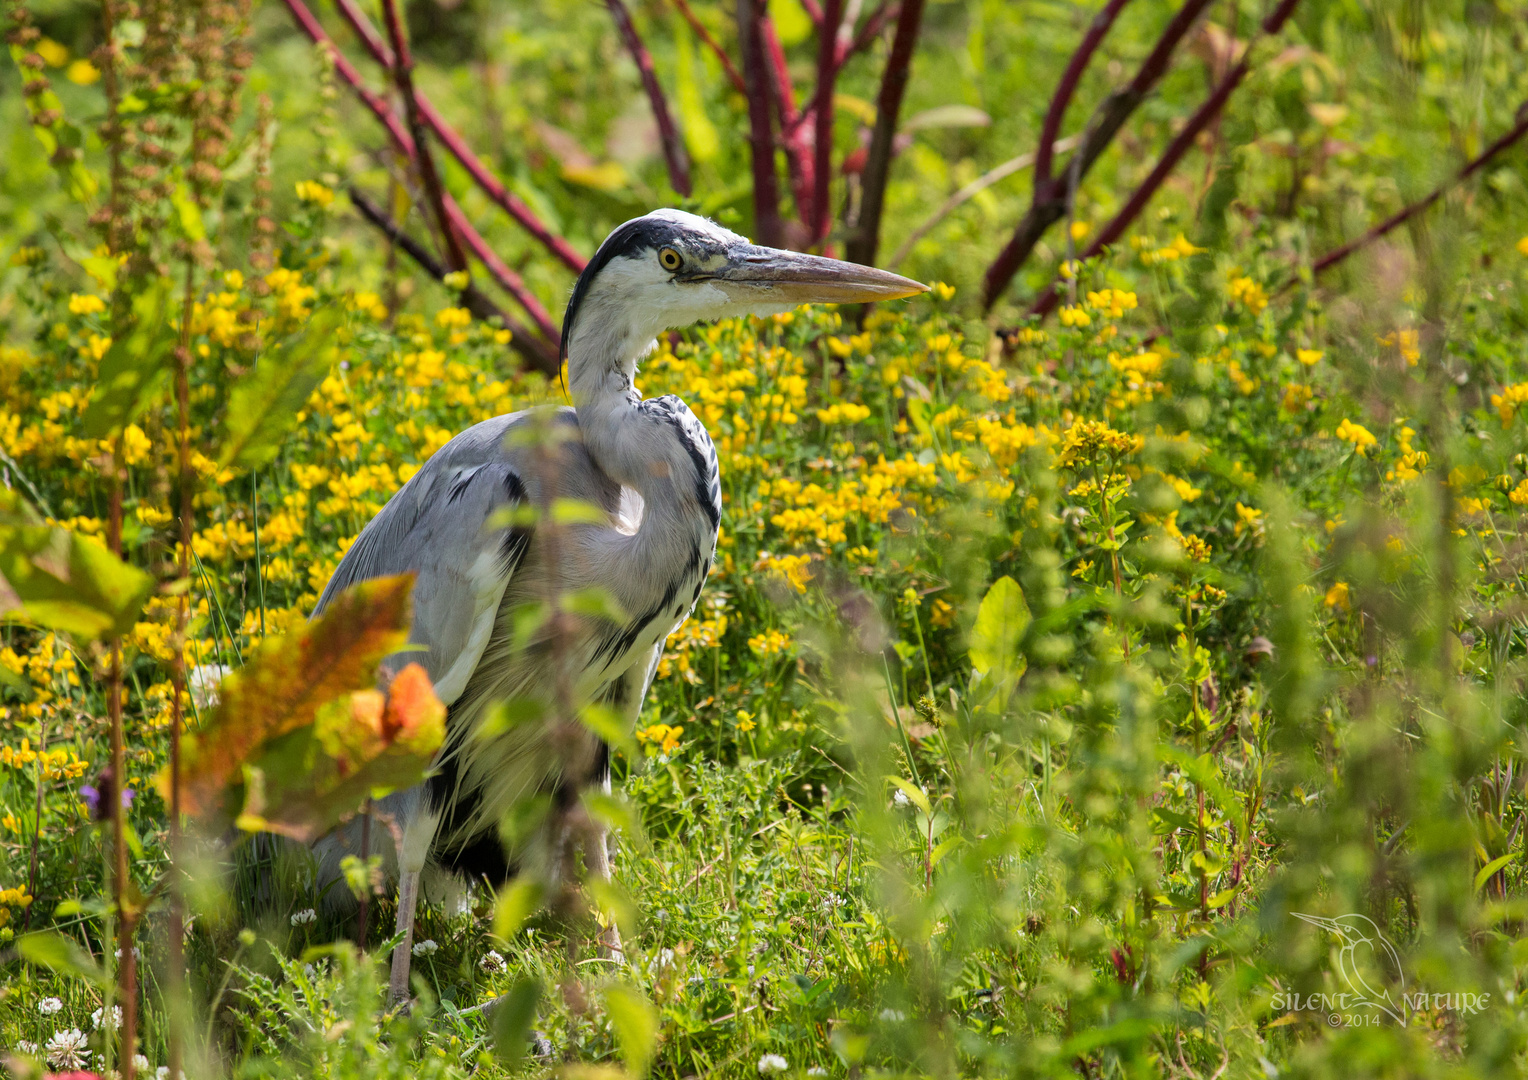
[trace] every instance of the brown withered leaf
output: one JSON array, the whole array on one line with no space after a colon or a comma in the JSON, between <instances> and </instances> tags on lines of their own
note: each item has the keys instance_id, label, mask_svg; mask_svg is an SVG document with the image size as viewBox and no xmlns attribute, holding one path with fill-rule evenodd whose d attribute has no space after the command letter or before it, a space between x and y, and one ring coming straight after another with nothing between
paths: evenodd
<instances>
[{"instance_id":1,"label":"brown withered leaf","mask_svg":"<svg viewBox=\"0 0 1528 1080\"><path fill-rule=\"evenodd\" d=\"M182 804L193 818L233 812L232 789L243 781L242 770L275 741L305 730L309 736L321 709L357 691L372 690L380 660L404 646L410 621L413 574L362 581L339 595L323 614L293 633L266 641L241 669L224 679L219 690L219 703L203 729L186 736L182 761ZM160 776L160 789L167 788L167 777Z\"/></svg>"}]
</instances>

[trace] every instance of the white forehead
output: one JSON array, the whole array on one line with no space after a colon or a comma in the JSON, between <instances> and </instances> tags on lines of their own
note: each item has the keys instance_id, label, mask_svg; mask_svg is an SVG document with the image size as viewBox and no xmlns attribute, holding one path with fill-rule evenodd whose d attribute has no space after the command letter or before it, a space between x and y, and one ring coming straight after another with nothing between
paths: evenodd
<instances>
[{"instance_id":1,"label":"white forehead","mask_svg":"<svg viewBox=\"0 0 1528 1080\"><path fill-rule=\"evenodd\" d=\"M675 225L685 230L714 240L724 245L748 242L747 238L741 236L704 217L673 208L660 208L644 216L646 220L661 221Z\"/></svg>"}]
</instances>

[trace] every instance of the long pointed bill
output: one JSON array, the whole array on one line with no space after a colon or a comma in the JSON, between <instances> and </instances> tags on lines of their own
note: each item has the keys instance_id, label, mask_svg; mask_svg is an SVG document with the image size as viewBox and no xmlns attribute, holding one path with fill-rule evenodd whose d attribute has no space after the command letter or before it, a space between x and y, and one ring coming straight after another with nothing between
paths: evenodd
<instances>
[{"instance_id":1,"label":"long pointed bill","mask_svg":"<svg viewBox=\"0 0 1528 1080\"><path fill-rule=\"evenodd\" d=\"M843 261L771 248L750 245L730 252L725 264L705 274L713 283L744 303L794 305L813 303L857 303L904 298L928 291L929 287L916 281L890 272Z\"/></svg>"}]
</instances>

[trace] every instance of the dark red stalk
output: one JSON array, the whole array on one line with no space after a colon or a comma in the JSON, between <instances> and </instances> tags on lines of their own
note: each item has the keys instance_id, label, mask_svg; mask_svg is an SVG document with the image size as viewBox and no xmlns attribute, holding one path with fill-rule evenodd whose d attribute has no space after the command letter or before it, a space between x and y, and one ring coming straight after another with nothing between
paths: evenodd
<instances>
[{"instance_id":1,"label":"dark red stalk","mask_svg":"<svg viewBox=\"0 0 1528 1080\"><path fill-rule=\"evenodd\" d=\"M744 79L725 50L715 39L694 13L686 0L673 0L682 16L703 42L717 57L734 87L741 96L747 97L747 87Z\"/></svg>"},{"instance_id":2,"label":"dark red stalk","mask_svg":"<svg viewBox=\"0 0 1528 1080\"><path fill-rule=\"evenodd\" d=\"M1063 172L1078 184L1110 144L1117 133L1166 72L1176 48L1213 0L1186 0L1161 33L1153 49L1126 88L1113 92L1096 108L1084 130L1082 140ZM1032 203L1010 240L985 273L984 307L989 308L1008 286L1048 228L1067 213L1067 184L1053 178L1043 188L1037 185Z\"/></svg>"},{"instance_id":3,"label":"dark red stalk","mask_svg":"<svg viewBox=\"0 0 1528 1080\"><path fill-rule=\"evenodd\" d=\"M652 59L633 22L629 11L622 0L606 0L606 4L627 49L636 63L658 128L672 187L682 196L689 197L692 191L689 160L680 134L672 118L665 96L656 76Z\"/></svg>"},{"instance_id":4,"label":"dark red stalk","mask_svg":"<svg viewBox=\"0 0 1528 1080\"><path fill-rule=\"evenodd\" d=\"M780 142L785 154L787 170L798 217L809 224L814 218L812 202L815 185L812 174L813 162L810 150L804 143L803 135L805 128L804 118L797 111L787 60L772 19L765 14L760 21L770 75L769 83L777 110L780 128Z\"/></svg>"},{"instance_id":5,"label":"dark red stalk","mask_svg":"<svg viewBox=\"0 0 1528 1080\"><path fill-rule=\"evenodd\" d=\"M769 98L769 78L762 28L763 0L738 0L737 21L750 128L755 238L760 244L779 247L784 241L784 224L780 215L778 181L775 164L775 142L772 128Z\"/></svg>"},{"instance_id":6,"label":"dark red stalk","mask_svg":"<svg viewBox=\"0 0 1528 1080\"><path fill-rule=\"evenodd\" d=\"M1518 123L1468 163L1449 181L1367 231L1362 236L1319 257L1312 265L1312 273L1320 274L1356 251L1366 246L1437 202L1447 191L1468 179L1500 152L1510 147L1528 133L1528 100L1517 109Z\"/></svg>"},{"instance_id":7,"label":"dark red stalk","mask_svg":"<svg viewBox=\"0 0 1528 1080\"><path fill-rule=\"evenodd\" d=\"M862 177L862 194L859 214L846 245L848 260L866 265L874 265L878 246L880 225L900 108L910 73L910 66L920 29L925 0L903 0L899 14L891 51L883 76L877 103L877 117Z\"/></svg>"},{"instance_id":8,"label":"dark red stalk","mask_svg":"<svg viewBox=\"0 0 1528 1080\"><path fill-rule=\"evenodd\" d=\"M1105 7L1096 15L1079 45L1073 54L1053 96L1042 127L1033 172L1033 181L1036 197L1052 182L1053 145L1058 138L1066 111L1094 54L1120 13L1131 0L1109 0Z\"/></svg>"},{"instance_id":9,"label":"dark red stalk","mask_svg":"<svg viewBox=\"0 0 1528 1080\"><path fill-rule=\"evenodd\" d=\"M559 341L560 332L547 311L525 285L519 275L502 261L479 233L469 223L458 205L448 195L445 210L453 225L461 234L468 247L505 291L511 294L526 311L549 341Z\"/></svg>"},{"instance_id":10,"label":"dark red stalk","mask_svg":"<svg viewBox=\"0 0 1528 1080\"><path fill-rule=\"evenodd\" d=\"M412 82L413 63L402 21L397 0L382 0L385 22L394 54L392 73L404 105L409 130L415 145L415 153L413 159L440 232L447 261L453 270L466 270L467 262L460 239L446 210L444 191L425 132L425 128Z\"/></svg>"},{"instance_id":11,"label":"dark red stalk","mask_svg":"<svg viewBox=\"0 0 1528 1080\"><path fill-rule=\"evenodd\" d=\"M832 219L829 195L834 118L833 93L839 66L837 59L839 31L844 16L844 0L826 0L827 6L820 21L816 95L812 111L815 125L813 144L814 161L813 170L814 189L812 199L813 216L810 221L814 244L819 245L827 238Z\"/></svg>"},{"instance_id":12,"label":"dark red stalk","mask_svg":"<svg viewBox=\"0 0 1528 1080\"><path fill-rule=\"evenodd\" d=\"M1092 258L1120 237L1150 201L1162 184L1193 145L1198 136L1219 113L1251 68L1251 42L1241 58L1174 138L1147 178L1140 184L1125 205L1095 238L1082 255L1082 259ZM1292 14L1299 0L1281 0L1279 6L1263 21L1262 32L1268 35L1276 34ZM1059 290L1053 285L1042 292L1030 309L1030 313L1042 317L1054 309L1060 298Z\"/></svg>"},{"instance_id":13,"label":"dark red stalk","mask_svg":"<svg viewBox=\"0 0 1528 1080\"><path fill-rule=\"evenodd\" d=\"M815 26L821 28L824 21L824 12L822 7L820 7L816 0L801 0L801 5Z\"/></svg>"},{"instance_id":14,"label":"dark red stalk","mask_svg":"<svg viewBox=\"0 0 1528 1080\"><path fill-rule=\"evenodd\" d=\"M536 240L575 273L580 273L587 262L565 240L551 231L526 204L511 192L493 175L456 130L441 116L424 93L416 89L415 97L423 120L439 140L484 192ZM376 61L387 70L392 68L392 54L365 14L353 0L335 0L338 9ZM357 82L346 78L362 95L366 93Z\"/></svg>"}]
</instances>

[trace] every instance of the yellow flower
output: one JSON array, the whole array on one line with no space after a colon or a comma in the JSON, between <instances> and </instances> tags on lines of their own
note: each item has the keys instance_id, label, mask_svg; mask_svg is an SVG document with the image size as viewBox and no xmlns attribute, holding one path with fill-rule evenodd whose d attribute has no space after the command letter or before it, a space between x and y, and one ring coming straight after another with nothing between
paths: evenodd
<instances>
[{"instance_id":1,"label":"yellow flower","mask_svg":"<svg viewBox=\"0 0 1528 1080\"><path fill-rule=\"evenodd\" d=\"M1525 256L1528 256L1528 236L1525 236L1518 241L1516 246L1518 251Z\"/></svg>"},{"instance_id":2,"label":"yellow flower","mask_svg":"<svg viewBox=\"0 0 1528 1080\"><path fill-rule=\"evenodd\" d=\"M1490 395L1490 403L1496 409L1504 427L1510 425L1519 409L1528 399L1528 381L1504 387L1502 393Z\"/></svg>"},{"instance_id":3,"label":"yellow flower","mask_svg":"<svg viewBox=\"0 0 1528 1080\"><path fill-rule=\"evenodd\" d=\"M33 50L51 67L57 68L62 66L68 61L70 54L69 49L53 39L46 37L42 37L33 45Z\"/></svg>"},{"instance_id":4,"label":"yellow flower","mask_svg":"<svg viewBox=\"0 0 1528 1080\"><path fill-rule=\"evenodd\" d=\"M1234 505L1238 520L1234 528L1235 535L1240 536L1244 531L1251 530L1255 536L1262 534L1264 528L1263 511L1245 506L1239 501Z\"/></svg>"},{"instance_id":5,"label":"yellow flower","mask_svg":"<svg viewBox=\"0 0 1528 1080\"><path fill-rule=\"evenodd\" d=\"M1376 444L1375 436L1362 426L1354 423L1350 420L1344 419L1338 427L1335 433L1337 438L1343 441L1349 442L1360 456L1366 456L1366 449Z\"/></svg>"},{"instance_id":6,"label":"yellow flower","mask_svg":"<svg viewBox=\"0 0 1528 1080\"><path fill-rule=\"evenodd\" d=\"M89 59L81 58L70 63L65 72L65 77L70 81L78 85L89 86L100 80L101 72Z\"/></svg>"},{"instance_id":7,"label":"yellow flower","mask_svg":"<svg viewBox=\"0 0 1528 1080\"><path fill-rule=\"evenodd\" d=\"M135 424L129 424L124 428L121 438L122 461L129 466L139 465L148 460L153 445L142 429Z\"/></svg>"},{"instance_id":8,"label":"yellow flower","mask_svg":"<svg viewBox=\"0 0 1528 1080\"><path fill-rule=\"evenodd\" d=\"M753 715L743 710L737 710L736 713L737 726L739 731L746 733L755 729L756 725Z\"/></svg>"},{"instance_id":9,"label":"yellow flower","mask_svg":"<svg viewBox=\"0 0 1528 1080\"><path fill-rule=\"evenodd\" d=\"M1329 588L1324 597L1324 605L1329 608L1339 608L1345 613L1351 611L1351 602L1349 586L1344 582L1337 582Z\"/></svg>"},{"instance_id":10,"label":"yellow flower","mask_svg":"<svg viewBox=\"0 0 1528 1080\"><path fill-rule=\"evenodd\" d=\"M767 658L775 656L785 651L792 643L791 638L777 629L770 629L764 633L749 638L748 645L751 651L761 658Z\"/></svg>"},{"instance_id":11,"label":"yellow flower","mask_svg":"<svg viewBox=\"0 0 1528 1080\"><path fill-rule=\"evenodd\" d=\"M81 315L95 314L104 311L106 306L102 298L92 294L83 294L75 293L70 296L68 304L69 310L72 314Z\"/></svg>"},{"instance_id":12,"label":"yellow flower","mask_svg":"<svg viewBox=\"0 0 1528 1080\"><path fill-rule=\"evenodd\" d=\"M1071 238L1074 242L1078 242L1084 239L1091 231L1091 224L1084 221L1077 220L1072 222L1069 227L1069 231Z\"/></svg>"},{"instance_id":13,"label":"yellow flower","mask_svg":"<svg viewBox=\"0 0 1528 1080\"><path fill-rule=\"evenodd\" d=\"M465 328L471 324L471 315L465 308L448 307L438 312L435 320L438 326L445 328Z\"/></svg>"},{"instance_id":14,"label":"yellow flower","mask_svg":"<svg viewBox=\"0 0 1528 1080\"><path fill-rule=\"evenodd\" d=\"M941 282L935 282L931 284L930 288L935 298L943 302L952 299L955 294L956 290L954 286Z\"/></svg>"},{"instance_id":15,"label":"yellow flower","mask_svg":"<svg viewBox=\"0 0 1528 1080\"><path fill-rule=\"evenodd\" d=\"M333 201L335 194L331 189L320 183L313 181L300 181L295 184L296 194L301 201L313 203L321 208L327 208Z\"/></svg>"},{"instance_id":16,"label":"yellow flower","mask_svg":"<svg viewBox=\"0 0 1528 1080\"><path fill-rule=\"evenodd\" d=\"M1324 358L1324 351L1312 349L1299 348L1296 351L1297 360L1303 365L1308 366L1313 366Z\"/></svg>"},{"instance_id":17,"label":"yellow flower","mask_svg":"<svg viewBox=\"0 0 1528 1080\"><path fill-rule=\"evenodd\" d=\"M1249 277L1238 275L1231 280L1229 290L1231 298L1246 307L1251 314L1258 315L1268 306L1269 298L1261 285Z\"/></svg>"},{"instance_id":18,"label":"yellow flower","mask_svg":"<svg viewBox=\"0 0 1528 1080\"><path fill-rule=\"evenodd\" d=\"M678 747L684 726L675 726L659 723L637 731L636 736L640 742L652 744L657 751L669 755Z\"/></svg>"},{"instance_id":19,"label":"yellow flower","mask_svg":"<svg viewBox=\"0 0 1528 1080\"><path fill-rule=\"evenodd\" d=\"M1059 311L1058 316L1063 325L1069 327L1085 327L1091 325L1091 318L1080 306L1063 306Z\"/></svg>"},{"instance_id":20,"label":"yellow flower","mask_svg":"<svg viewBox=\"0 0 1528 1080\"><path fill-rule=\"evenodd\" d=\"M1213 550L1211 546L1200 537L1192 534L1181 534L1180 543L1188 560L1192 562L1208 562Z\"/></svg>"},{"instance_id":21,"label":"yellow flower","mask_svg":"<svg viewBox=\"0 0 1528 1080\"><path fill-rule=\"evenodd\" d=\"M1509 494L1510 501L1517 505L1528 505L1528 479L1525 479L1516 486Z\"/></svg>"}]
</instances>

